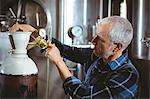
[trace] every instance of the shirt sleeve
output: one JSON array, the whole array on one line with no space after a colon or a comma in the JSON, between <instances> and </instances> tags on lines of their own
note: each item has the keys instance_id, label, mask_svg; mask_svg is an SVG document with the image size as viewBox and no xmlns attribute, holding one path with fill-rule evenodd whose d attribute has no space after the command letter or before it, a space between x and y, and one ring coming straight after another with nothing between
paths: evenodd
<instances>
[{"instance_id":1,"label":"shirt sleeve","mask_svg":"<svg viewBox=\"0 0 150 99\"><path fill-rule=\"evenodd\" d=\"M56 47L57 46L60 51L61 55L65 58L77 63L83 64L89 61L91 61L97 57L93 54L93 50L90 48L83 48L71 47L67 45L63 44L59 41L54 38L52 38L52 43L55 43Z\"/></svg>"},{"instance_id":2,"label":"shirt sleeve","mask_svg":"<svg viewBox=\"0 0 150 99\"><path fill-rule=\"evenodd\" d=\"M102 80L101 82L102 78L97 78L94 80L98 80L95 83L89 86L86 86L88 85L82 83L80 80L73 76L66 79L63 84L63 87L65 91L65 93L70 95L71 97L76 98L81 98L81 97L86 99L95 98L115 98L126 99L130 98L135 97L138 88L137 81L137 75L132 72L132 70L128 69L124 70L118 72L120 73L113 73L113 74L109 76L105 76L104 78L106 78L103 82Z\"/></svg>"},{"instance_id":3,"label":"shirt sleeve","mask_svg":"<svg viewBox=\"0 0 150 99\"><path fill-rule=\"evenodd\" d=\"M134 72L133 72L132 68L127 68L129 69L125 69L118 72L112 75L106 83L106 85L108 88L110 96L115 97L120 97L124 99L131 98L135 97L138 89L138 75Z\"/></svg>"},{"instance_id":4,"label":"shirt sleeve","mask_svg":"<svg viewBox=\"0 0 150 99\"><path fill-rule=\"evenodd\" d=\"M68 78L64 81L63 86L64 89L66 94L71 96L71 97L76 99L77 97L77 99L80 98L86 99L97 98L95 99L99 98L97 99L102 98L107 98L112 96L109 96L108 92L109 90L107 89L109 88L103 85L98 83L94 85L88 86L85 84L81 83L81 81L75 77L73 76Z\"/></svg>"}]
</instances>

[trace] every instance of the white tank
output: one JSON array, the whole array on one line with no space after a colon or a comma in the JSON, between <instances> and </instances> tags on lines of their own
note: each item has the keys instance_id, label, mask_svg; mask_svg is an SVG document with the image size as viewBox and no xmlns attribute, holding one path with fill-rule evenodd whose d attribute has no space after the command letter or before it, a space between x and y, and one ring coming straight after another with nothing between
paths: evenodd
<instances>
[{"instance_id":1,"label":"white tank","mask_svg":"<svg viewBox=\"0 0 150 99\"><path fill-rule=\"evenodd\" d=\"M14 33L10 33L10 36L11 34L14 42L15 47L16 48L12 50L12 54L11 54L5 59L0 68L0 73L4 74L19 75L25 75L36 74L38 73L38 69L37 69L36 65L31 58L28 57L26 48L28 44L31 33L29 32L16 32Z\"/></svg>"}]
</instances>

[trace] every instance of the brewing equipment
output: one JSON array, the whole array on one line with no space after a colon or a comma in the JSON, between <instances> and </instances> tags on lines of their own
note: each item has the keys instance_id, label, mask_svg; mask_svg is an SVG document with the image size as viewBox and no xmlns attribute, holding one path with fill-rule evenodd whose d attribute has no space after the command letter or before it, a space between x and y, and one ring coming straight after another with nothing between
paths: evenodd
<instances>
[{"instance_id":1,"label":"brewing equipment","mask_svg":"<svg viewBox=\"0 0 150 99\"><path fill-rule=\"evenodd\" d=\"M37 75L34 76L35 79L38 80L38 84L37 83L38 89L39 90L36 89L37 93L36 96L39 98L46 98L48 97L49 89L49 80L50 76L49 65L50 65L49 61L41 52L41 48L44 49L47 47L47 39L48 41L51 37L51 33L52 29L51 20L50 9L48 9L46 1L40 0L1 0L0 3L0 24L0 43L6 44L5 45L5 46L1 46L2 44L0 46L0 53L1 55L3 54L6 56L2 57L0 56L0 65L3 64L3 63L5 59L8 55L8 50L11 49L8 34L3 32L8 32L9 27L10 27L17 22L22 24L23 23L29 24L35 28L39 31L42 31L32 34L31 34L28 46L27 46L29 58L30 56L35 62L40 70L38 74L38 79L35 77L37 77ZM21 81L28 84L27 79L33 78L31 76L27 76L27 78L20 78L25 80ZM17 75L14 76L16 77L11 76L10 78L14 79L16 78L17 80ZM23 86L21 90L22 91L24 91L24 87L26 90L26 86ZM12 84L16 83L14 80L14 83L11 81ZM39 67L42 66L42 69ZM44 69L44 74L42 74L43 72ZM4 80L3 78L2 82ZM36 34L39 33L41 34ZM44 33L43 31L44 29ZM4 51L5 49L5 53Z\"/></svg>"},{"instance_id":2,"label":"brewing equipment","mask_svg":"<svg viewBox=\"0 0 150 99\"><path fill-rule=\"evenodd\" d=\"M119 2L123 1L123 0L0 0L0 14L4 14L0 16L0 31L7 31L9 27L13 25L16 21L16 20L20 23L26 23L31 25L39 30L42 29L46 30L46 34L49 40L51 38L52 28L53 24L53 36L60 40L63 43L74 46L83 48L92 47L89 44L91 38L91 34L93 37L95 33L95 23L97 20L97 16L100 16L100 19L107 16L110 16L110 13L119 15ZM149 40L150 42L149 35L149 18L148 20L149 12L149 0L124 0L124 1L128 1L132 2L128 8L127 12L132 11L132 22L134 29L134 38L132 44L132 56L136 59L132 62L139 68L142 79L140 79L143 84L143 90L141 90L141 95L142 93L145 98L149 92L145 87L149 86L149 72L149 60L150 54ZM42 40L45 49L47 45L47 41L43 40L45 35L42 31L42 35L37 35L41 37L35 38L31 36L29 44L27 47L28 51L28 55L34 60L37 65L39 69L38 78L38 98L48 98L46 99L52 98L57 99L62 98L62 94L64 93L61 88L61 81L58 74L56 72L55 68L52 66L49 67L50 63L48 59L45 58L43 53L41 53L41 49L39 45ZM11 49L9 39L7 33L0 33L0 64L2 64L5 58L9 55L7 51ZM50 9L52 13L53 23L52 25L50 11ZM82 37L82 43L77 41ZM68 30L72 34L68 36ZM27 87L22 86L22 90ZM84 45L75 45L77 44L86 44ZM83 29L78 29L78 26L80 27ZM54 89L59 93L55 93ZM1 28L1 24L2 26L4 28ZM67 65L71 66L72 64ZM76 36L77 38L73 37ZM13 76L12 77L13 80Z\"/></svg>"},{"instance_id":3,"label":"brewing equipment","mask_svg":"<svg viewBox=\"0 0 150 99\"><path fill-rule=\"evenodd\" d=\"M84 43L83 32L83 28L81 26L77 25L75 26L74 26L70 28L69 27L68 34L69 36L72 40L72 44L75 44L79 45L80 44L84 44L85 42Z\"/></svg>"},{"instance_id":4,"label":"brewing equipment","mask_svg":"<svg viewBox=\"0 0 150 99\"><path fill-rule=\"evenodd\" d=\"M150 71L150 49L149 45L150 31L149 24L150 26L150 17L149 19L150 13L150 1L148 0L126 0L127 2L127 12L128 18L132 24L133 26L133 31L134 33L132 42L131 47L130 51L129 49L130 54L129 54L131 58L133 63L136 67L139 72L139 84L138 97L136 98L149 98L150 96L149 88L150 84L150 77L149 79Z\"/></svg>"},{"instance_id":5,"label":"brewing equipment","mask_svg":"<svg viewBox=\"0 0 150 99\"><path fill-rule=\"evenodd\" d=\"M16 49L12 49L12 51L9 56L5 59L0 68L0 97L3 98L36 98L37 96L37 80L38 70L35 63L28 57L26 48L28 44L30 37L31 33L29 32L13 32L15 33L11 33L8 35L12 35L13 41L15 48Z\"/></svg>"},{"instance_id":6,"label":"brewing equipment","mask_svg":"<svg viewBox=\"0 0 150 99\"><path fill-rule=\"evenodd\" d=\"M60 33L61 41L62 42L68 45L77 44L77 45L81 44L88 45L88 42L90 42L90 39L92 35L92 25L94 25L97 19L96 19L99 14L100 4L100 0L93 0L95 1L87 0L62 0L60 3L60 29L61 35ZM70 31L74 31L78 34L76 37L78 38L72 37L69 37L72 35ZM68 31L70 32L68 36ZM82 40L80 40L80 38L81 36ZM75 32L74 35L76 35ZM79 34L80 35L79 37L78 37ZM81 31L82 33L79 32ZM73 44L72 42L73 40ZM76 31L77 30L79 31Z\"/></svg>"},{"instance_id":7,"label":"brewing equipment","mask_svg":"<svg viewBox=\"0 0 150 99\"><path fill-rule=\"evenodd\" d=\"M149 10L150 12L150 6L149 8L150 1L148 0L139 0L137 1L133 1L134 6L132 7L133 9L133 14L134 16L132 18L132 22L134 29L134 36L132 44L132 56L138 59L149 60L150 60L150 28L149 30L150 21L149 16L150 14Z\"/></svg>"}]
</instances>

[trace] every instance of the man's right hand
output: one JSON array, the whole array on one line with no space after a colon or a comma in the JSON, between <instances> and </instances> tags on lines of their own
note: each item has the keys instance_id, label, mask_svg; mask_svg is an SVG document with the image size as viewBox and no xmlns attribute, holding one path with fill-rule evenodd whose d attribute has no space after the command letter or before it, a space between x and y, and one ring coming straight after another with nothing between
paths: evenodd
<instances>
[{"instance_id":1,"label":"man's right hand","mask_svg":"<svg viewBox=\"0 0 150 99\"><path fill-rule=\"evenodd\" d=\"M62 61L62 57L61 57L59 49L54 45L56 44L53 44L49 43L48 48L46 50L45 56L49 58L50 58L56 65L58 61Z\"/></svg>"}]
</instances>

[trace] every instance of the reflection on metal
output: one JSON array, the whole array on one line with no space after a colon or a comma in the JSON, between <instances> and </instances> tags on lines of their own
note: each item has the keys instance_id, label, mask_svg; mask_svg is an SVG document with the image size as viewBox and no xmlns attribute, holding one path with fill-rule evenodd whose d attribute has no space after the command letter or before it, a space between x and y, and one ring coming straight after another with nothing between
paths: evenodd
<instances>
[{"instance_id":1,"label":"reflection on metal","mask_svg":"<svg viewBox=\"0 0 150 99\"><path fill-rule=\"evenodd\" d=\"M139 0L139 14L138 12L139 16L139 17L138 21L139 19L138 23L138 29L137 27L138 34L137 38L138 42L137 40L138 45L137 43L138 47L138 50L137 48L138 52L138 54L137 52L138 56L141 56L142 52L142 44L140 40L141 40L143 31L143 23L142 25L143 21L143 11L144 13L143 8L143 0ZM141 14L141 18L140 16Z\"/></svg>"},{"instance_id":2,"label":"reflection on metal","mask_svg":"<svg viewBox=\"0 0 150 99\"><path fill-rule=\"evenodd\" d=\"M14 2L10 0L7 2L6 0L6 3L11 3L9 4L13 3L13 5L6 6L2 6L5 8L3 12L4 15L0 15L0 21L2 21L1 18L5 16L6 18L6 20L5 20L9 26L10 27L17 21L21 23L26 23L31 25L35 27L36 28L44 28L48 34L51 33L52 30L50 10L47 7L43 1L44 0L18 0L17 4L16 2L17 0Z\"/></svg>"},{"instance_id":3,"label":"reflection on metal","mask_svg":"<svg viewBox=\"0 0 150 99\"><path fill-rule=\"evenodd\" d=\"M22 2L21 1L23 0L19 0L18 3L18 8L17 15L17 19L19 19L21 15L22 6Z\"/></svg>"},{"instance_id":4,"label":"reflection on metal","mask_svg":"<svg viewBox=\"0 0 150 99\"><path fill-rule=\"evenodd\" d=\"M61 25L61 31L62 29L61 33L62 31L61 35L62 33L61 37L61 41L65 43L66 44L71 45L72 43L71 37L70 39L67 33L69 28L75 25L79 25L83 26L83 20L85 16L86 15L82 15L85 14L84 11L84 1L86 0L62 0L61 4L62 6L60 7L64 10L61 12L61 19L63 23Z\"/></svg>"},{"instance_id":5,"label":"reflection on metal","mask_svg":"<svg viewBox=\"0 0 150 99\"><path fill-rule=\"evenodd\" d=\"M87 17L87 0L84 0L83 5L84 6L83 13L84 11L83 17L84 15L83 20L83 25L86 25L87 23L87 19L86 21Z\"/></svg>"},{"instance_id":6,"label":"reflection on metal","mask_svg":"<svg viewBox=\"0 0 150 99\"><path fill-rule=\"evenodd\" d=\"M108 0L108 17L111 16L111 10L112 6L111 8L112 2L112 0Z\"/></svg>"},{"instance_id":7,"label":"reflection on metal","mask_svg":"<svg viewBox=\"0 0 150 99\"><path fill-rule=\"evenodd\" d=\"M99 14L101 20L103 17L103 0L100 0L100 1Z\"/></svg>"},{"instance_id":8,"label":"reflection on metal","mask_svg":"<svg viewBox=\"0 0 150 99\"><path fill-rule=\"evenodd\" d=\"M13 18L17 18L16 15L15 15L13 10L11 9L13 8L9 8L9 10L13 16Z\"/></svg>"},{"instance_id":9,"label":"reflection on metal","mask_svg":"<svg viewBox=\"0 0 150 99\"><path fill-rule=\"evenodd\" d=\"M60 7L60 19L61 23L60 21L61 25L60 23L60 28L61 34L60 32L61 42L64 42L64 16L63 18L64 14L65 10L64 12L65 7L64 9L65 4L65 0L62 0L60 3L61 7L60 5L61 9Z\"/></svg>"},{"instance_id":10,"label":"reflection on metal","mask_svg":"<svg viewBox=\"0 0 150 99\"><path fill-rule=\"evenodd\" d=\"M132 44L132 56L139 59L150 60L150 47L148 47L149 45L150 31L149 27L150 23L149 15L150 17L150 8L149 4L150 4L149 0L136 0L138 1L133 1L134 6L133 7L133 15L134 15L132 19L133 22L134 36Z\"/></svg>"},{"instance_id":11,"label":"reflection on metal","mask_svg":"<svg viewBox=\"0 0 150 99\"><path fill-rule=\"evenodd\" d=\"M124 0L120 5L120 16L124 18L127 18L127 4L126 0Z\"/></svg>"},{"instance_id":12,"label":"reflection on metal","mask_svg":"<svg viewBox=\"0 0 150 99\"><path fill-rule=\"evenodd\" d=\"M27 17L30 16L28 17L32 19L28 19L29 22L33 22L34 19L34 26L39 25L40 27L44 27L46 31L47 35L49 35L48 38L50 39L51 38L52 26L51 17L50 10L47 8L45 2L44 4L42 0L32 0L34 1L32 6L32 4L28 4L27 7L32 8L30 10L27 8L26 9ZM39 18L37 21L37 12L38 14L38 18ZM33 5L37 5L35 6L33 8ZM35 11L32 10L35 9ZM34 18L33 16L34 13ZM37 22L38 20L38 24ZM37 3L39 4L36 4Z\"/></svg>"},{"instance_id":13,"label":"reflection on metal","mask_svg":"<svg viewBox=\"0 0 150 99\"><path fill-rule=\"evenodd\" d=\"M72 41L70 37L69 38L67 31L68 33L69 28L74 26L79 25L83 28L83 35L82 35L85 40L84 39L84 44L87 44L88 42L88 37L87 37L92 31L92 25L95 24L97 16L99 16L99 11L100 9L99 4L100 6L100 1L98 0L62 0L60 5L61 5L60 9L61 11L60 16L61 34L61 42L62 42L68 45L72 45Z\"/></svg>"}]
</instances>

